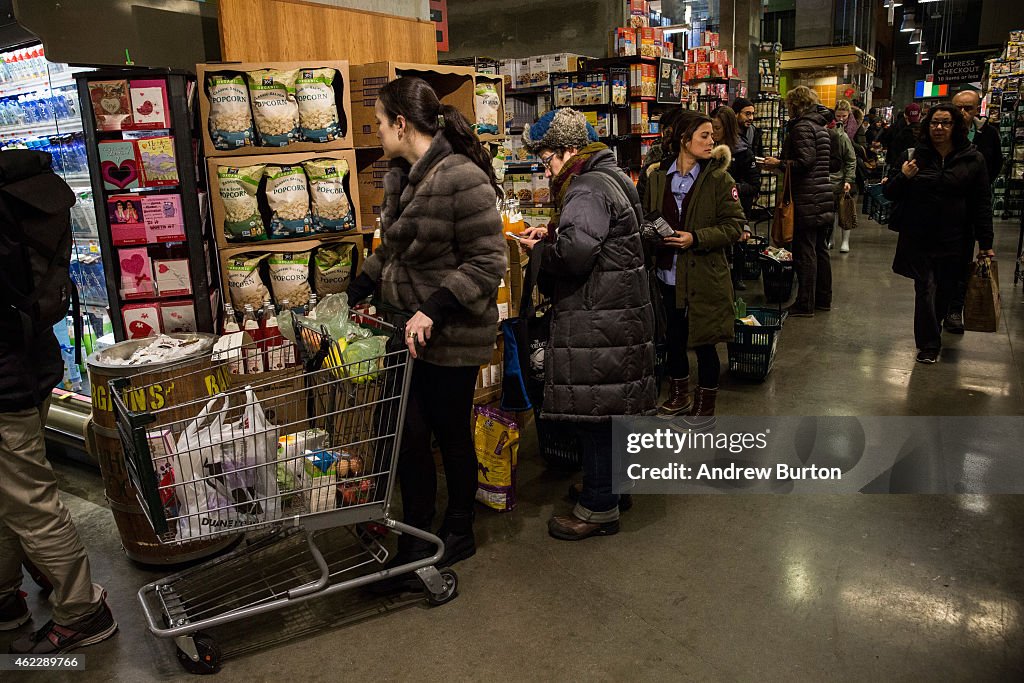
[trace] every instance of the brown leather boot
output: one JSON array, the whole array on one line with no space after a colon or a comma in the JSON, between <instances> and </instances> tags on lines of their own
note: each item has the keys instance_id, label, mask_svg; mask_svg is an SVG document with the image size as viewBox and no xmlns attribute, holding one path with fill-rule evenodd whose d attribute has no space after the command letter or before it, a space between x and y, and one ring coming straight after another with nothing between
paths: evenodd
<instances>
[{"instance_id":1,"label":"brown leather boot","mask_svg":"<svg viewBox=\"0 0 1024 683\"><path fill-rule=\"evenodd\" d=\"M689 390L689 376L681 379L670 379L670 387L669 398L664 402L660 408L660 413L670 415L689 414L693 404L693 397Z\"/></svg>"},{"instance_id":2,"label":"brown leather boot","mask_svg":"<svg viewBox=\"0 0 1024 683\"><path fill-rule=\"evenodd\" d=\"M690 416L715 416L715 408L718 389L711 389L698 387L695 393L695 398Z\"/></svg>"}]
</instances>

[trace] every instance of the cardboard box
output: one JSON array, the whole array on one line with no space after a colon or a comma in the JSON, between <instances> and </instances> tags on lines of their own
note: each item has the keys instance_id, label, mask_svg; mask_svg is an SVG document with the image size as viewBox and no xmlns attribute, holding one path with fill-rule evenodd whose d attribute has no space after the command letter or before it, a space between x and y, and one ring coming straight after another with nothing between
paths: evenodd
<instances>
[{"instance_id":1,"label":"cardboard box","mask_svg":"<svg viewBox=\"0 0 1024 683\"><path fill-rule=\"evenodd\" d=\"M648 27L638 28L639 38L639 54L643 57L653 58L658 56L655 52L655 29Z\"/></svg>"},{"instance_id":2,"label":"cardboard box","mask_svg":"<svg viewBox=\"0 0 1024 683\"><path fill-rule=\"evenodd\" d=\"M310 235L287 239L274 239L255 242L228 242L225 235L224 226L226 215L224 204L216 187L218 169L225 166L234 167L241 167L261 164L300 165L302 161L314 159L340 159L347 162L349 169L346 185L354 215L358 217L362 214L359 195L356 185L357 160L355 151L351 149L315 152L305 152L285 154L275 154L247 157L232 156L222 157L208 157L207 162L208 175L215 190L209 195L213 213L214 234L217 244L222 248L238 246L257 246L276 245L292 241L310 239ZM270 228L269 216L264 215L264 224ZM372 228L372 224L359 226L364 230Z\"/></svg>"},{"instance_id":3,"label":"cardboard box","mask_svg":"<svg viewBox=\"0 0 1024 683\"><path fill-rule=\"evenodd\" d=\"M390 160L386 158L382 149L361 149L356 152L358 185L358 192L361 210L364 215L376 217L380 216L384 197L384 178L390 168ZM374 227L375 220L368 224L364 224L364 228L369 229Z\"/></svg>"},{"instance_id":4,"label":"cardboard box","mask_svg":"<svg viewBox=\"0 0 1024 683\"><path fill-rule=\"evenodd\" d=\"M548 203L551 201L549 180L543 172L532 174L533 203Z\"/></svg>"},{"instance_id":5,"label":"cardboard box","mask_svg":"<svg viewBox=\"0 0 1024 683\"><path fill-rule=\"evenodd\" d=\"M566 107L573 106L574 102L574 85L566 79L562 79L555 87L555 101L556 107Z\"/></svg>"},{"instance_id":6,"label":"cardboard box","mask_svg":"<svg viewBox=\"0 0 1024 683\"><path fill-rule=\"evenodd\" d=\"M533 87L547 85L549 82L549 76L548 75L550 63L546 55L536 56L530 58L530 86Z\"/></svg>"},{"instance_id":7,"label":"cardboard box","mask_svg":"<svg viewBox=\"0 0 1024 683\"><path fill-rule=\"evenodd\" d=\"M353 142L355 147L379 147L374 107L381 87L392 80L404 75L416 76L428 82L436 92L442 103L453 106L465 115L471 122L475 120L474 68L470 67L418 64L399 62L377 62L351 66L352 80L352 122Z\"/></svg>"},{"instance_id":8,"label":"cardboard box","mask_svg":"<svg viewBox=\"0 0 1024 683\"><path fill-rule=\"evenodd\" d=\"M711 64L707 62L700 62L695 65L695 79L706 79L711 77Z\"/></svg>"},{"instance_id":9,"label":"cardboard box","mask_svg":"<svg viewBox=\"0 0 1024 683\"><path fill-rule=\"evenodd\" d=\"M634 28L649 27L650 15L649 3L645 0L630 0L630 26Z\"/></svg>"},{"instance_id":10,"label":"cardboard box","mask_svg":"<svg viewBox=\"0 0 1024 683\"><path fill-rule=\"evenodd\" d=\"M530 87L531 83L531 70L532 60L529 58L523 58L515 61L515 66L516 70L515 77L516 88L523 88Z\"/></svg>"},{"instance_id":11,"label":"cardboard box","mask_svg":"<svg viewBox=\"0 0 1024 683\"><path fill-rule=\"evenodd\" d=\"M623 57L634 56L637 54L636 41L637 43L636 29L629 27L621 27L613 30L610 35L609 46L609 56L616 56Z\"/></svg>"},{"instance_id":12,"label":"cardboard box","mask_svg":"<svg viewBox=\"0 0 1024 683\"><path fill-rule=\"evenodd\" d=\"M579 56L571 53L559 53L549 56L550 64L549 73L556 73L576 72L578 70L580 58Z\"/></svg>"},{"instance_id":13,"label":"cardboard box","mask_svg":"<svg viewBox=\"0 0 1024 683\"><path fill-rule=\"evenodd\" d=\"M354 97L349 62L345 60L320 60L313 59L301 62L244 62L224 64L196 64L200 111L200 125L204 152L207 157L214 157L318 151L349 149L353 147L353 135L354 127L352 104ZM209 132L210 103L207 90L204 86L207 74L227 72L231 73L252 71L266 68L285 70L296 70L306 68L335 68L342 80L341 87L335 90L342 92L342 97L336 97L341 135L337 139L327 142L297 142L281 147L247 146L232 150L216 150Z\"/></svg>"},{"instance_id":14,"label":"cardboard box","mask_svg":"<svg viewBox=\"0 0 1024 683\"><path fill-rule=\"evenodd\" d=\"M498 75L501 76L506 89L514 87L515 81L514 74L515 76L515 60L511 59L504 59L498 61Z\"/></svg>"},{"instance_id":15,"label":"cardboard box","mask_svg":"<svg viewBox=\"0 0 1024 683\"><path fill-rule=\"evenodd\" d=\"M708 47L717 49L720 45L720 36L718 32L704 31L702 35L702 44Z\"/></svg>"}]
</instances>

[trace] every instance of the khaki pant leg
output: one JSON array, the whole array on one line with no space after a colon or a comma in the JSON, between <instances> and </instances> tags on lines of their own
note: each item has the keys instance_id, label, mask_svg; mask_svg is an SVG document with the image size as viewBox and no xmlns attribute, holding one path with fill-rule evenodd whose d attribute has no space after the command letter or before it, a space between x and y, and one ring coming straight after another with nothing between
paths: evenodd
<instances>
[{"instance_id":1,"label":"khaki pant leg","mask_svg":"<svg viewBox=\"0 0 1024 683\"><path fill-rule=\"evenodd\" d=\"M0 523L5 529L0 535L0 552L5 552L15 536L19 539L24 555L14 554L18 564L17 575L20 586L20 560L26 555L53 584L53 620L60 624L68 624L95 611L102 601L102 588L92 583L88 557L67 509L60 500L55 475L46 457L43 429L49 402L40 408L10 413L0 413ZM1 589L14 581L13 560L5 558L0 562Z\"/></svg>"}]
</instances>

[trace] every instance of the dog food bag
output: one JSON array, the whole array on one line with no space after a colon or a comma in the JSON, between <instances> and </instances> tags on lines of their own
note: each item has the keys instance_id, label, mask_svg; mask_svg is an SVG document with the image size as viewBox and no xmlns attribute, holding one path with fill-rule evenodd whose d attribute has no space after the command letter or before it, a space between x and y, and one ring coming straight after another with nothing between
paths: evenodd
<instances>
[{"instance_id":1,"label":"dog food bag","mask_svg":"<svg viewBox=\"0 0 1024 683\"><path fill-rule=\"evenodd\" d=\"M499 125L504 123L499 121L500 101L495 83L485 82L476 83L475 93L476 107L476 124L474 128L478 134L499 134Z\"/></svg>"},{"instance_id":2,"label":"dog food bag","mask_svg":"<svg viewBox=\"0 0 1024 683\"><path fill-rule=\"evenodd\" d=\"M312 225L316 232L339 232L356 228L356 223L352 205L345 191L344 182L349 170L347 161L340 159L321 159L302 163L308 177L312 206Z\"/></svg>"},{"instance_id":3,"label":"dog food bag","mask_svg":"<svg viewBox=\"0 0 1024 683\"><path fill-rule=\"evenodd\" d=\"M323 68L319 69L300 69L296 83L296 98L298 106L301 138L307 141L321 143L335 140L340 134L339 118L333 85L337 73L334 69Z\"/></svg>"},{"instance_id":4,"label":"dog food bag","mask_svg":"<svg viewBox=\"0 0 1024 683\"><path fill-rule=\"evenodd\" d=\"M312 232L309 202L308 181L301 166L287 166L267 165L265 172L266 177L265 194L272 213L270 232L271 238L289 238L303 236Z\"/></svg>"},{"instance_id":5,"label":"dog food bag","mask_svg":"<svg viewBox=\"0 0 1024 683\"><path fill-rule=\"evenodd\" d=\"M349 242L335 245L321 247L315 252L314 261L314 288L321 299L329 294L345 293L351 281L353 261L353 251L354 245Z\"/></svg>"},{"instance_id":6,"label":"dog food bag","mask_svg":"<svg viewBox=\"0 0 1024 683\"><path fill-rule=\"evenodd\" d=\"M254 135L248 88L244 77L239 74L215 74L208 75L207 80L210 108L208 123L210 135L216 150L230 150L252 145Z\"/></svg>"},{"instance_id":7,"label":"dog food bag","mask_svg":"<svg viewBox=\"0 0 1024 683\"><path fill-rule=\"evenodd\" d=\"M502 411L477 405L474 409L474 441L478 464L478 488L476 494L476 500L493 509L503 512L512 511L516 505L515 491L519 440L519 430L514 417Z\"/></svg>"},{"instance_id":8,"label":"dog food bag","mask_svg":"<svg viewBox=\"0 0 1024 683\"><path fill-rule=\"evenodd\" d=\"M295 83L297 72L263 69L247 73L258 144L262 146L277 147L285 146L299 139L299 111L296 99Z\"/></svg>"},{"instance_id":9,"label":"dog food bag","mask_svg":"<svg viewBox=\"0 0 1024 683\"><path fill-rule=\"evenodd\" d=\"M258 207L257 193L266 165L256 165L247 167L220 166L217 171L218 190L225 209L224 232L226 240L230 242L258 241L268 239L267 233Z\"/></svg>"},{"instance_id":10,"label":"dog food bag","mask_svg":"<svg viewBox=\"0 0 1024 683\"><path fill-rule=\"evenodd\" d=\"M310 251L303 252L285 252L272 254L268 260L270 278L274 299L278 302L288 300L294 307L303 306L309 301L312 292L309 281L310 269Z\"/></svg>"},{"instance_id":11,"label":"dog food bag","mask_svg":"<svg viewBox=\"0 0 1024 683\"><path fill-rule=\"evenodd\" d=\"M255 308L262 306L264 299L269 296L269 292L261 277L259 270L261 262L269 255L265 254L242 254L229 260L227 266L230 297L235 310L243 311L246 304L251 305Z\"/></svg>"}]
</instances>

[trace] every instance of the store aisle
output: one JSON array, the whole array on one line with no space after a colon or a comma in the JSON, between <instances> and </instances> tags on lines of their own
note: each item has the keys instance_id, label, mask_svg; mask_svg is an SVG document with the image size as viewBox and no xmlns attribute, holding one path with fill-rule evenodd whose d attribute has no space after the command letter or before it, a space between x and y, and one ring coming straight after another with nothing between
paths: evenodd
<instances>
[{"instance_id":1,"label":"store aisle","mask_svg":"<svg viewBox=\"0 0 1024 683\"><path fill-rule=\"evenodd\" d=\"M638 496L617 536L574 543L555 541L545 533L549 515L569 508L564 492L574 476L542 468L528 434L520 454L519 509L506 515L480 510L477 556L459 566L460 596L449 605L429 610L421 600L381 601L352 593L213 631L226 650L250 650L225 662L220 681L447 680L790 680L897 680L1000 681L1024 678L1024 498L1009 496ZM939 365L915 364L911 330L912 284L888 271L895 235L871 223L856 232L850 255L835 253L836 295L832 313L787 322L775 372L764 385L725 383L720 402L721 413L854 415L1022 414L1024 324L1021 290L1010 285L1017 226L998 225L996 249L1003 257L1004 328L999 334L952 337ZM46 680L103 681L191 680L175 662L173 643L149 636L134 594L161 572L138 568L123 557L97 472L75 464L58 464L62 487L122 631L115 638L83 651L89 670ZM30 590L37 628L49 613Z\"/></svg>"},{"instance_id":2,"label":"store aisle","mask_svg":"<svg viewBox=\"0 0 1024 683\"><path fill-rule=\"evenodd\" d=\"M781 334L776 365L765 384L736 383L725 376L719 398L719 414L830 415L1024 415L1024 292L1012 283L1019 222L997 222L995 248L999 260L1003 313L1000 332L991 334L969 332L961 336L943 333L944 350L937 365L917 364L913 333L914 282L890 272L897 234L861 215L861 226L852 233L850 254L839 254L838 246L831 252L834 278L833 310L808 318L788 318ZM740 292L750 302L761 289L757 284L748 292ZM726 353L722 344L723 368Z\"/></svg>"}]
</instances>

